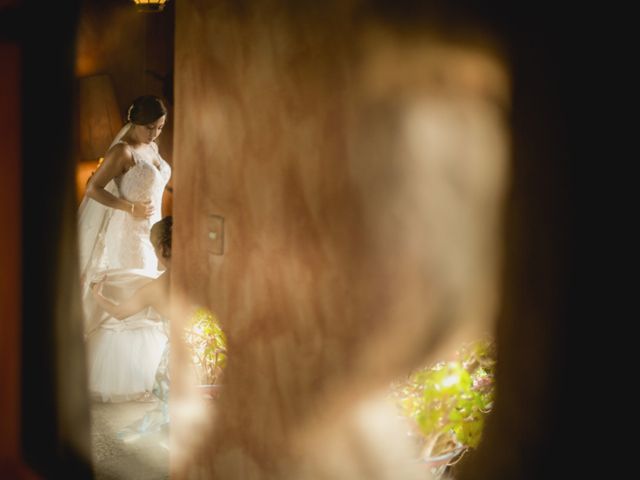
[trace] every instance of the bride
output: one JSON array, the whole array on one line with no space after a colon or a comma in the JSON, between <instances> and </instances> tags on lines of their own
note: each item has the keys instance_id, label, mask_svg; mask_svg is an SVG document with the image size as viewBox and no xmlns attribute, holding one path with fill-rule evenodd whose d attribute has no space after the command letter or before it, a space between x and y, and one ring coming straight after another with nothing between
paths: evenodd
<instances>
[{"instance_id":1,"label":"bride","mask_svg":"<svg viewBox=\"0 0 640 480\"><path fill-rule=\"evenodd\" d=\"M160 318L150 310L142 311L122 320L113 317L96 302L91 291L91 283L102 282L104 294L116 302L123 302L145 283L159 277L158 262L150 237L151 226L161 218L161 208L164 189L171 175L171 166L160 156L155 140L159 135L166 121L167 109L160 98L148 95L136 99L128 109L127 123L117 135L107 152L103 162L89 181L79 209L80 273L87 345L89 389L93 397L105 401L127 401L147 398L153 386L154 378L167 338Z\"/></svg>"}]
</instances>

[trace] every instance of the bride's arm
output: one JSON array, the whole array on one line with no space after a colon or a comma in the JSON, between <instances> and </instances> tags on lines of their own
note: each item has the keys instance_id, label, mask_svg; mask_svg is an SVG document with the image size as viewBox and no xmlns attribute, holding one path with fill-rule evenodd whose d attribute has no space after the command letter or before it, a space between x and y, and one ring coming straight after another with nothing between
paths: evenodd
<instances>
[{"instance_id":1,"label":"bride's arm","mask_svg":"<svg viewBox=\"0 0 640 480\"><path fill-rule=\"evenodd\" d=\"M132 153L126 145L122 144L118 144L111 149L106 155L104 161L91 178L88 183L86 191L87 196L108 207L125 211L136 217L150 217L153 213L153 208L149 202L131 202L116 196L107 191L104 187L115 177L124 173L133 165L133 160Z\"/></svg>"},{"instance_id":2,"label":"bride's arm","mask_svg":"<svg viewBox=\"0 0 640 480\"><path fill-rule=\"evenodd\" d=\"M87 196L106 206L132 213L133 207L133 203L117 197L106 190L105 187L112 179L126 171L133 163L132 155L128 148L122 144L118 144L107 153L103 162L90 179L87 186L86 193Z\"/></svg>"}]
</instances>

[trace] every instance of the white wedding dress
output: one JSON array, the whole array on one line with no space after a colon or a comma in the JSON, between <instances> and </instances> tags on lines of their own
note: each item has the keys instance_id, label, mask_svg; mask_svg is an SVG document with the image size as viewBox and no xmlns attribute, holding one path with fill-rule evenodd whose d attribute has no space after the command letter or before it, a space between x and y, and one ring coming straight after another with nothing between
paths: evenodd
<instances>
[{"instance_id":1,"label":"white wedding dress","mask_svg":"<svg viewBox=\"0 0 640 480\"><path fill-rule=\"evenodd\" d=\"M85 320L85 334L87 350L89 389L92 397L104 401L126 401L144 399L152 390L156 373L167 339L161 318L150 308L123 320L111 317L94 301L89 283L104 279L103 294L117 303L133 294L136 290L160 274L157 258L149 237L151 226L160 219L163 191L171 175L171 166L158 154L157 144L153 143L136 151L132 149L134 164L128 171L111 181L105 188L113 194L129 201L141 202L150 200L155 208L154 216L144 219L134 217L127 212L106 207L86 196L80 205L78 227L79 231L82 297ZM125 142L117 139L112 145ZM119 137L127 132L124 128ZM161 166L156 167L154 160Z\"/></svg>"}]
</instances>

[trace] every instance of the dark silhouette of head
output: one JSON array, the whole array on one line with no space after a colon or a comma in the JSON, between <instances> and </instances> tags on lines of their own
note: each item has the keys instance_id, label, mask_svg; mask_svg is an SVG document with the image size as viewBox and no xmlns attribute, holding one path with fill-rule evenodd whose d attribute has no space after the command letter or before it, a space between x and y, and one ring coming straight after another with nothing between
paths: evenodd
<instances>
[{"instance_id":1,"label":"dark silhouette of head","mask_svg":"<svg viewBox=\"0 0 640 480\"><path fill-rule=\"evenodd\" d=\"M166 216L152 226L150 233L150 239L157 252L161 254L164 259L171 259L172 226L173 222L172 216Z\"/></svg>"}]
</instances>

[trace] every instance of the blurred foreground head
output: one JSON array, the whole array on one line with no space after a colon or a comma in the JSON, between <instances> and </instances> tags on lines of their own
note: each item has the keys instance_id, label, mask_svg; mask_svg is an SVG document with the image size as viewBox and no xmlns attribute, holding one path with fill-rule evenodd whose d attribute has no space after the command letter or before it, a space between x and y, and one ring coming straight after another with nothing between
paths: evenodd
<instances>
[{"instance_id":1,"label":"blurred foreground head","mask_svg":"<svg viewBox=\"0 0 640 480\"><path fill-rule=\"evenodd\" d=\"M491 332L498 298L501 207L505 190L509 148L505 117L510 90L506 68L490 38L434 12L431 16L407 1L405 11L370 2L347 6L335 1L308 11L291 2L264 0L239 9L186 1L177 12L176 59L176 100L187 112L176 135L176 154L185 160L177 186L185 195L173 210L181 219L174 264L180 287L216 312L229 339L228 362L223 395L216 404L213 424L196 453L178 454L175 467L206 478L423 478L424 470L411 463L412 453L391 409L374 399L393 379L429 361L448 355L461 343ZM208 232L224 235L224 247L207 241Z\"/></svg>"}]
</instances>

